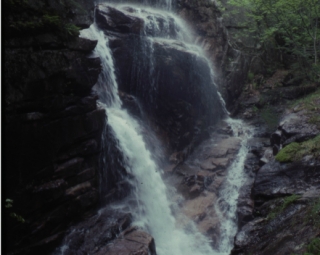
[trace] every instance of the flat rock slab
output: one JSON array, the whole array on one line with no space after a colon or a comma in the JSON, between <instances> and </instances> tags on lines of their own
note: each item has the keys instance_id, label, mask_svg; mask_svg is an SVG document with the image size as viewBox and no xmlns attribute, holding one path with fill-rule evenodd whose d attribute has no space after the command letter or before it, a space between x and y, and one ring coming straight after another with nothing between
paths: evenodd
<instances>
[{"instance_id":1,"label":"flat rock slab","mask_svg":"<svg viewBox=\"0 0 320 255\"><path fill-rule=\"evenodd\" d=\"M118 238L113 242L108 245L95 255L152 255L156 255L155 247L155 243L153 237L145 232L133 228L128 231L124 233Z\"/></svg>"},{"instance_id":2,"label":"flat rock slab","mask_svg":"<svg viewBox=\"0 0 320 255\"><path fill-rule=\"evenodd\" d=\"M64 252L65 255L69 255L78 254L79 250L83 254L106 255L127 255L131 254L138 255L156 255L154 238L147 233L135 227L130 227L131 221L132 219L131 214L122 212L108 208L104 209L101 209L99 213L93 216L73 227L73 228L69 235L65 237L64 243L66 243L67 247Z\"/></svg>"}]
</instances>

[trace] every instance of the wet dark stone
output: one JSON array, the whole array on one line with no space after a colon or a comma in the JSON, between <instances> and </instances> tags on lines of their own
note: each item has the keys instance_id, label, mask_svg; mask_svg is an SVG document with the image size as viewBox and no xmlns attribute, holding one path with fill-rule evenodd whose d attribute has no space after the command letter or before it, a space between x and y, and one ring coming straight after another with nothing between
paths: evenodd
<instances>
[{"instance_id":1,"label":"wet dark stone","mask_svg":"<svg viewBox=\"0 0 320 255\"><path fill-rule=\"evenodd\" d=\"M287 195L296 194L306 190L312 186L316 186L320 184L320 166L319 162L314 162L283 164L275 161L268 163L261 167L257 174L252 192L254 197L261 197L266 198L277 197Z\"/></svg>"},{"instance_id":2,"label":"wet dark stone","mask_svg":"<svg viewBox=\"0 0 320 255\"><path fill-rule=\"evenodd\" d=\"M123 33L129 33L140 34L143 28L144 23L143 20L133 16L127 13L123 13L123 12L117 9L103 4L99 4L95 10L95 14L96 22L102 30Z\"/></svg>"}]
</instances>

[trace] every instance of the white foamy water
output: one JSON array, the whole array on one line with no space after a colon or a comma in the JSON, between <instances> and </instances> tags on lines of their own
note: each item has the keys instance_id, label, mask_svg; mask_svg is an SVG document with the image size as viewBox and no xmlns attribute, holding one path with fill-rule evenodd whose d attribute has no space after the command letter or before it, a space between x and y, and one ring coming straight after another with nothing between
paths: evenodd
<instances>
[{"instance_id":1,"label":"white foamy water","mask_svg":"<svg viewBox=\"0 0 320 255\"><path fill-rule=\"evenodd\" d=\"M227 122L232 128L234 135L242 138L240 149L234 161L228 169L226 179L224 183L223 188L219 193L219 203L214 206L220 218L221 224L221 234L219 242L217 249L220 253L225 255L229 255L234 245L234 238L237 232L237 218L236 214L237 208L237 203L240 189L244 184L247 178L247 177L244 171L244 166L247 154L249 149L247 145L249 139L253 136L253 132L252 127L246 125L240 120L228 119Z\"/></svg>"},{"instance_id":2,"label":"white foamy water","mask_svg":"<svg viewBox=\"0 0 320 255\"><path fill-rule=\"evenodd\" d=\"M133 119L125 110L121 109L121 103L115 89L111 89L113 96L106 96L102 93L101 99L105 106L108 118L108 123L113 130L125 159L126 170L135 176L134 185L134 192L139 205L137 210L132 212L135 219L134 225L140 226L145 229L154 237L158 255L194 255L215 254L209 244L208 239L196 231L189 230L186 232L176 227L176 222L170 210L170 202L166 196L167 192L166 188L162 180L159 169L153 160L150 153L146 148L141 132L141 128L138 122ZM109 68L104 68L96 86L98 93L103 92L102 87L111 82L106 90L110 88L117 88L117 84L114 73L114 68L112 58L108 44L108 38L101 33L99 33L95 27L91 26L90 31L83 32L82 36L90 37L99 40L98 45L95 50L95 54L101 58L104 67L106 64ZM104 100L111 100L111 102Z\"/></svg>"},{"instance_id":3,"label":"white foamy water","mask_svg":"<svg viewBox=\"0 0 320 255\"><path fill-rule=\"evenodd\" d=\"M108 118L108 124L112 129L115 136L118 141L118 145L124 156L126 169L135 177L133 181L134 193L139 207L132 211L134 217L134 224L143 228L154 237L158 255L214 255L218 254L229 255L233 245L233 239L237 231L236 216L238 193L245 179L243 172L245 156L247 154L246 143L250 136L246 127L239 127L243 125L240 121L230 120L229 122L233 129L243 129L244 133L241 149L235 161L230 168L227 177L227 184L221 194L221 200L225 201L228 209L224 211L217 207L221 220L222 234L217 251L213 250L208 239L197 231L193 225L189 230L179 228L170 208L171 201L167 196L167 189L162 180L160 171L146 148L139 123L121 107L121 102L117 93L117 83L114 64L111 51L108 45L108 38L93 25L88 29L81 32L81 36L98 40L94 55L100 57L102 64L102 72L95 87L103 106L106 110ZM188 34L188 30L181 20L172 15L159 10L155 16L139 8L135 8L137 14L145 20L144 35L151 35L148 39L150 68L149 75L153 75L153 43L171 44L205 58L202 49L192 44ZM165 20L160 27L159 17Z\"/></svg>"}]
</instances>

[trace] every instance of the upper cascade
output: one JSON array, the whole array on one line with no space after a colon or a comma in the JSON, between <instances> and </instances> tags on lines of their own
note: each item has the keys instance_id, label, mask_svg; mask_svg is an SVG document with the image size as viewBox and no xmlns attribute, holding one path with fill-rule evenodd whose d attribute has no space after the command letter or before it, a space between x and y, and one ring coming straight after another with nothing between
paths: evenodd
<instances>
[{"instance_id":1,"label":"upper cascade","mask_svg":"<svg viewBox=\"0 0 320 255\"><path fill-rule=\"evenodd\" d=\"M214 73L209 60L205 56L203 49L193 43L192 33L183 20L170 11L137 5L121 3L105 3L97 5L95 12L95 24L108 38L108 43L114 63L116 77L119 92L135 96L143 108L169 136L170 147L176 150L182 150L195 141L211 126L216 124L222 118L227 115L224 103L213 81Z\"/></svg>"},{"instance_id":2,"label":"upper cascade","mask_svg":"<svg viewBox=\"0 0 320 255\"><path fill-rule=\"evenodd\" d=\"M147 7L147 6L159 9L162 9L167 11L171 11L173 7L174 1L175 0L129 0L131 1L125 0L109 0L108 2L112 3L121 4L130 2L130 4L135 4L143 7Z\"/></svg>"},{"instance_id":3,"label":"upper cascade","mask_svg":"<svg viewBox=\"0 0 320 255\"><path fill-rule=\"evenodd\" d=\"M173 14L164 10L147 7L134 6L125 4L118 4L114 5L106 4L99 4L96 9L96 21L100 28L109 33L115 32L118 33L129 33L152 37L158 37L168 39L173 39L191 43L190 33L191 34L184 22Z\"/></svg>"}]
</instances>

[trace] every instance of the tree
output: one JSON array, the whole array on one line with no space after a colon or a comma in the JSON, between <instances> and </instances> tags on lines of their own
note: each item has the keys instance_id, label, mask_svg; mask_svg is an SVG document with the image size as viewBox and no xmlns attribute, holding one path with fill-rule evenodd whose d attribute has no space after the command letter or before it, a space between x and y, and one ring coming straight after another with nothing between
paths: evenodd
<instances>
[{"instance_id":1,"label":"tree","mask_svg":"<svg viewBox=\"0 0 320 255\"><path fill-rule=\"evenodd\" d=\"M247 28L241 33L254 34L257 40L263 45L268 45L273 44L275 48L293 54L297 56L300 67L305 67L306 62L309 64L313 63L313 67L318 67L318 56L320 52L320 0L231 0L227 3L233 7L241 8L246 10L247 20L241 27Z\"/></svg>"}]
</instances>

